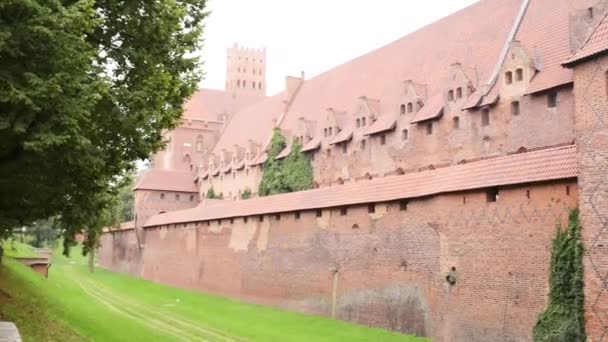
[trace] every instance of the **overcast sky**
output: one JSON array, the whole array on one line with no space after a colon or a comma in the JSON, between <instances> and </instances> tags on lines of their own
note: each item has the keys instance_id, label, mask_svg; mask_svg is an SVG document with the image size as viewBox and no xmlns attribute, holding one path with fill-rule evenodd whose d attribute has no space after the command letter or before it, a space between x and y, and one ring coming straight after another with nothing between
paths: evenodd
<instances>
[{"instance_id":1,"label":"overcast sky","mask_svg":"<svg viewBox=\"0 0 608 342\"><path fill-rule=\"evenodd\" d=\"M236 43L250 47L267 47L267 95L272 95L284 89L284 77L288 75L298 76L304 70L308 79L336 66L398 39L418 29L471 4L477 0L257 0L208 0L208 9L212 12L206 21L205 45L201 53L205 64L204 68L206 75L202 86L208 88L223 89L225 82L225 69L226 49Z\"/></svg>"}]
</instances>

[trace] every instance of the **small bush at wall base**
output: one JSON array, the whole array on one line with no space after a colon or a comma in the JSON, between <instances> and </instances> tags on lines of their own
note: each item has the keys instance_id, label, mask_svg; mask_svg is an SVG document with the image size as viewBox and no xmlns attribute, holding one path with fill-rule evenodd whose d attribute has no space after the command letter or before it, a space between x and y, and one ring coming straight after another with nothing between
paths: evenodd
<instances>
[{"instance_id":1,"label":"small bush at wall base","mask_svg":"<svg viewBox=\"0 0 608 342\"><path fill-rule=\"evenodd\" d=\"M213 187L212 187L207 191L206 198L209 199L215 199L216 197Z\"/></svg>"},{"instance_id":2,"label":"small bush at wall base","mask_svg":"<svg viewBox=\"0 0 608 342\"><path fill-rule=\"evenodd\" d=\"M570 213L568 227L564 230L560 226L553 241L551 261L549 302L545 311L541 314L533 332L535 342L582 342L586 341L585 326L584 300L583 261L583 248L581 240L581 229L577 208Z\"/></svg>"}]
</instances>

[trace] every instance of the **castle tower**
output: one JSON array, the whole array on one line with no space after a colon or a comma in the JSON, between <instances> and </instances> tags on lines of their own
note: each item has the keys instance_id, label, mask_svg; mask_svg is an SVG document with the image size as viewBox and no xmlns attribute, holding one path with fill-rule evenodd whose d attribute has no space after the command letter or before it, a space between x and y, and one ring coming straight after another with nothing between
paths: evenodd
<instances>
[{"instance_id":1,"label":"castle tower","mask_svg":"<svg viewBox=\"0 0 608 342\"><path fill-rule=\"evenodd\" d=\"M253 95L266 96L266 84L265 80L266 72L266 49L253 49L239 46L235 43L233 47L227 49L226 91L230 92L236 95Z\"/></svg>"}]
</instances>

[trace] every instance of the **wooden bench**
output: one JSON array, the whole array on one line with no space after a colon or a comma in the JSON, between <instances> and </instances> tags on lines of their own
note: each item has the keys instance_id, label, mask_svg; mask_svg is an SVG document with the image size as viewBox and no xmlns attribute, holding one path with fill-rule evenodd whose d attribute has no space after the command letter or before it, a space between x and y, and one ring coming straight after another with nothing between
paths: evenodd
<instances>
[{"instance_id":1,"label":"wooden bench","mask_svg":"<svg viewBox=\"0 0 608 342\"><path fill-rule=\"evenodd\" d=\"M21 342L22 340L21 338L18 330L14 323L10 322L0 322L0 342Z\"/></svg>"}]
</instances>

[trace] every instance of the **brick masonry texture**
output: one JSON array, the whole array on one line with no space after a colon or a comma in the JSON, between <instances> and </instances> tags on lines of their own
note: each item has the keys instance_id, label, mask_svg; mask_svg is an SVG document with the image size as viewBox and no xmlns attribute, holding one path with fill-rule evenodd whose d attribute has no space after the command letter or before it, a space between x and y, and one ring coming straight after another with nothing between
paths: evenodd
<instances>
[{"instance_id":1,"label":"brick masonry texture","mask_svg":"<svg viewBox=\"0 0 608 342\"><path fill-rule=\"evenodd\" d=\"M583 231L583 237L586 249L585 257L585 276L587 327L588 333L593 341L608 341L608 56L596 58L575 67L576 121L577 140L579 163L580 206Z\"/></svg>"},{"instance_id":2,"label":"brick masonry texture","mask_svg":"<svg viewBox=\"0 0 608 342\"><path fill-rule=\"evenodd\" d=\"M336 317L348 321L431 337L441 341L526 341L531 339L532 327L546 303L551 240L558 223L565 223L569 209L577 206L577 188L575 180L501 188L497 202L487 202L487 191L463 192L411 200L404 212L399 201L375 204L372 214L368 205L350 206L342 216L339 208L324 208L320 218L315 210L301 212L299 220L293 213L250 217L218 220L143 229L143 249L138 249L134 230L104 234L99 261L105 267L171 285L199 290L308 313L331 315L333 281L337 281ZM454 266L457 279L456 285L449 285L445 278Z\"/></svg>"}]
</instances>

